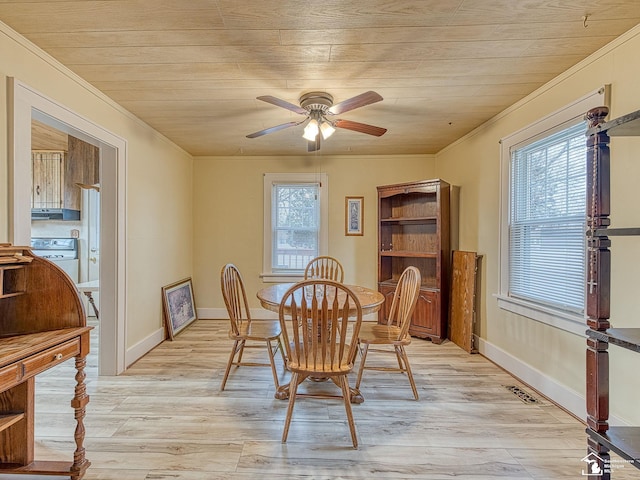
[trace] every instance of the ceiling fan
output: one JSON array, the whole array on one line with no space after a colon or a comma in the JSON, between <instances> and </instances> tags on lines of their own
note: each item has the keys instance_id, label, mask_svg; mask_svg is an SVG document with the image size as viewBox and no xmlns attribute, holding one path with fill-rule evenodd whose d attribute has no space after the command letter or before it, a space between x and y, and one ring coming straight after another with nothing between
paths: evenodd
<instances>
[{"instance_id":1,"label":"ceiling fan","mask_svg":"<svg viewBox=\"0 0 640 480\"><path fill-rule=\"evenodd\" d=\"M302 120L289 122L264 129L248 135L247 138L255 138L290 127L306 123L303 136L308 142L308 152L320 150L320 138L327 139L338 128L350 130L376 136L382 136L388 129L343 119L332 119L333 116L381 101L383 98L375 92L369 91L345 100L334 105L332 96L325 92L310 92L302 95L299 99L299 106L269 95L256 97L257 99L286 109L306 117Z\"/></svg>"}]
</instances>

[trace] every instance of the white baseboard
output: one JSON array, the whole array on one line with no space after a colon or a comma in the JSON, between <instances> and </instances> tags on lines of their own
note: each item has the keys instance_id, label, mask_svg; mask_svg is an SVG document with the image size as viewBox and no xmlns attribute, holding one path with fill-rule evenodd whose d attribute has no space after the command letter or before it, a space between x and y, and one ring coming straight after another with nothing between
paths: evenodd
<instances>
[{"instance_id":1,"label":"white baseboard","mask_svg":"<svg viewBox=\"0 0 640 480\"><path fill-rule=\"evenodd\" d=\"M157 330L147 337L133 346L127 349L125 353L125 363L127 368L165 340L165 330L161 328Z\"/></svg>"},{"instance_id":2,"label":"white baseboard","mask_svg":"<svg viewBox=\"0 0 640 480\"><path fill-rule=\"evenodd\" d=\"M476 336L475 339L478 346L478 352L522 381L561 407L586 423L586 401L584 397L568 387L557 382L541 372L505 351L485 340ZM609 415L609 425L625 426L629 424L615 415Z\"/></svg>"},{"instance_id":3,"label":"white baseboard","mask_svg":"<svg viewBox=\"0 0 640 480\"><path fill-rule=\"evenodd\" d=\"M556 382L541 372L505 351L481 338L477 338L478 352L484 356L545 396L578 418L586 420L586 405L584 397L563 385Z\"/></svg>"}]
</instances>

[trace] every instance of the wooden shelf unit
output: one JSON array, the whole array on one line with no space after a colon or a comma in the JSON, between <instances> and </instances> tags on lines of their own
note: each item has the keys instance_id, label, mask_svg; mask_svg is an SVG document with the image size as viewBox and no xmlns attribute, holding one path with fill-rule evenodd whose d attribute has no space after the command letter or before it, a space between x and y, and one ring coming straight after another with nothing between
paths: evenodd
<instances>
[{"instance_id":1,"label":"wooden shelf unit","mask_svg":"<svg viewBox=\"0 0 640 480\"><path fill-rule=\"evenodd\" d=\"M80 480L91 463L86 459L83 444L85 431L83 422L89 398L86 392L84 368L89 351L91 327L86 327L86 316L80 296L74 284L62 270L50 261L33 255L27 247L13 247L3 244L0 248L0 293L0 399L0 474L58 475ZM70 392L71 402L77 424L74 436L76 448L68 461L38 461L34 459L35 378L39 374L74 357L76 370L74 391ZM9 263L13 257L15 264Z\"/></svg>"},{"instance_id":2,"label":"wooden shelf unit","mask_svg":"<svg viewBox=\"0 0 640 480\"><path fill-rule=\"evenodd\" d=\"M590 123L587 133L587 256L587 322L586 391L588 455L594 455L603 473L589 475L589 480L606 480L611 479L609 451L613 451L624 459L634 461L630 464L640 469L640 426L624 427L612 427L608 426L609 408L609 359L608 346L612 345L640 353L640 328L611 328L610 321L611 253L609 236L640 235L640 228L610 228L610 153L609 148L610 136L640 136L640 110L608 122L603 122L609 110L603 106L589 111L587 117Z\"/></svg>"},{"instance_id":3,"label":"wooden shelf unit","mask_svg":"<svg viewBox=\"0 0 640 480\"><path fill-rule=\"evenodd\" d=\"M429 338L435 343L441 343L447 336L448 275L450 258L449 221L450 197L450 185L443 180L433 179L378 187L378 235L379 239L378 260L378 289L386 298L385 307L380 310L379 321L385 322L398 279L406 267L415 266L420 270L422 279L419 298L409 331L411 335L424 338Z\"/></svg>"}]
</instances>

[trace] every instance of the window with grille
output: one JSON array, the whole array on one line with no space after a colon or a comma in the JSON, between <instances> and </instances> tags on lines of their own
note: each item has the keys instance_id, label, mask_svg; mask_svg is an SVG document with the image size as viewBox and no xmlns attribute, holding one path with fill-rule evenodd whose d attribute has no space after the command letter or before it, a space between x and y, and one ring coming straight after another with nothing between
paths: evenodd
<instances>
[{"instance_id":1,"label":"window with grille","mask_svg":"<svg viewBox=\"0 0 640 480\"><path fill-rule=\"evenodd\" d=\"M326 204L327 178L326 174L265 174L265 262L263 276L302 276L309 260L326 252L327 209Z\"/></svg>"}]
</instances>

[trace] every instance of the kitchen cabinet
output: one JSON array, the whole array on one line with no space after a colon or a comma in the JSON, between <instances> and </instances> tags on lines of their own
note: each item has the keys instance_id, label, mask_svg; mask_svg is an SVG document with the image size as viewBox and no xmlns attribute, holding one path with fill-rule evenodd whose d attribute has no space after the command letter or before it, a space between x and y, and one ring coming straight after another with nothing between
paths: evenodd
<instances>
[{"instance_id":1,"label":"kitchen cabinet","mask_svg":"<svg viewBox=\"0 0 640 480\"><path fill-rule=\"evenodd\" d=\"M58 209L63 208L64 195L63 194L64 180L65 158L66 153L63 151L32 151L32 208L41 209Z\"/></svg>"},{"instance_id":2,"label":"kitchen cabinet","mask_svg":"<svg viewBox=\"0 0 640 480\"><path fill-rule=\"evenodd\" d=\"M68 151L64 174L64 202L65 208L76 210L80 210L82 203L82 190L81 186L90 186L99 183L99 148L72 136L68 136Z\"/></svg>"},{"instance_id":3,"label":"kitchen cabinet","mask_svg":"<svg viewBox=\"0 0 640 480\"><path fill-rule=\"evenodd\" d=\"M421 286L418 300L409 331L411 335L424 338L429 338L435 343L440 343L446 338L450 249L450 185L442 180L436 179L381 186L377 187L378 193L378 289L386 297L385 306L379 313L379 322L386 322L391 300L399 278L403 271L409 266L416 266L421 272Z\"/></svg>"},{"instance_id":4,"label":"kitchen cabinet","mask_svg":"<svg viewBox=\"0 0 640 480\"><path fill-rule=\"evenodd\" d=\"M32 151L32 217L37 218L71 220L79 220L82 206L82 189L93 186L99 183L99 148L72 136L68 136L68 151Z\"/></svg>"}]
</instances>

